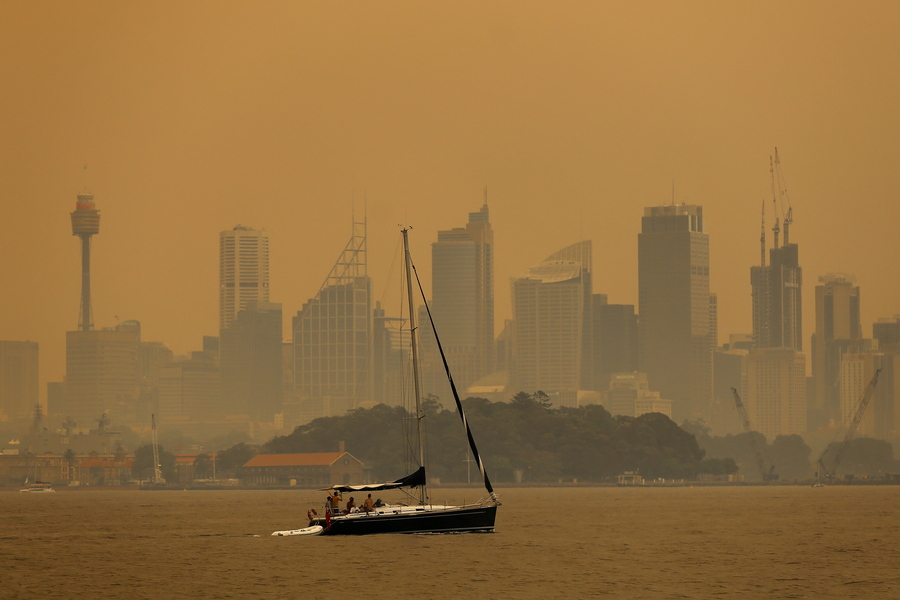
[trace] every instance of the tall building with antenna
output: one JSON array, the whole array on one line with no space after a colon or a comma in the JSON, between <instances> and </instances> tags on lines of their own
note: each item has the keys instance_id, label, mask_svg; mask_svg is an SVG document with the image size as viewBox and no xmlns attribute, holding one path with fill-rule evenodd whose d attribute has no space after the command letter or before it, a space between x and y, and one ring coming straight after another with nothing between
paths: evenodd
<instances>
[{"instance_id":1,"label":"tall building with antenna","mask_svg":"<svg viewBox=\"0 0 900 600\"><path fill-rule=\"evenodd\" d=\"M467 226L438 231L438 240L432 244L432 286L431 307L436 326L442 332L442 343L458 389L463 392L478 379L494 371L494 265L493 232L489 218L487 199L485 193L485 202L479 211L470 213ZM435 364L434 373L426 373L426 390L443 398L452 397L440 362L423 355L423 364ZM422 355L437 353L432 336L427 333L422 336Z\"/></svg>"},{"instance_id":2,"label":"tall building with antenna","mask_svg":"<svg viewBox=\"0 0 900 600\"><path fill-rule=\"evenodd\" d=\"M100 213L95 207L93 195L86 191L77 195L76 208L71 214L73 235L81 238L82 273L81 302L78 330L66 332L66 362L67 416L74 418L79 425L86 427L105 415L119 423L133 421L138 397L138 358L140 342L140 324L136 321L124 321L111 328L95 329L93 323L91 289L91 237L99 232Z\"/></svg>"},{"instance_id":3,"label":"tall building with antenna","mask_svg":"<svg viewBox=\"0 0 900 600\"><path fill-rule=\"evenodd\" d=\"M372 284L367 272L366 221L357 221L354 216L351 236L315 297L306 302L292 321L294 352L294 396L299 405L299 420L308 421L321 416L340 416L371 397L371 371L368 364L368 355L372 330Z\"/></svg>"},{"instance_id":4,"label":"tall building with antenna","mask_svg":"<svg viewBox=\"0 0 900 600\"><path fill-rule=\"evenodd\" d=\"M792 209L789 204L785 213L783 199L786 194L780 172L780 163L776 150L775 159L770 161L770 171L772 175L773 203L776 213L781 211L784 227L784 244L779 247L780 219L776 216L773 228L773 246L769 251L768 266L766 261L765 206L763 210L760 240L760 265L751 267L751 277L754 343L756 348L788 348L802 352L802 270L799 264L798 246L790 241L790 226L792 222Z\"/></svg>"},{"instance_id":5,"label":"tall building with antenna","mask_svg":"<svg viewBox=\"0 0 900 600\"><path fill-rule=\"evenodd\" d=\"M773 232L773 247L768 250L769 261L767 265L765 202L763 203L760 238L760 265L751 267L753 347L745 362L746 386L745 400L753 420L761 432L771 437L804 432L807 428L806 357L802 352L802 270L799 264L798 246L790 241L792 214L776 148L774 159L770 158L770 167L773 207L775 214ZM784 244L779 246L780 224L784 225Z\"/></svg>"},{"instance_id":6,"label":"tall building with antenna","mask_svg":"<svg viewBox=\"0 0 900 600\"><path fill-rule=\"evenodd\" d=\"M73 235L81 238L82 271L81 302L79 321L79 331L90 331L93 326L92 319L90 270L91 256L91 244L92 236L99 233L100 215L94 204L94 196L86 191L77 195L75 212L70 213Z\"/></svg>"}]
</instances>

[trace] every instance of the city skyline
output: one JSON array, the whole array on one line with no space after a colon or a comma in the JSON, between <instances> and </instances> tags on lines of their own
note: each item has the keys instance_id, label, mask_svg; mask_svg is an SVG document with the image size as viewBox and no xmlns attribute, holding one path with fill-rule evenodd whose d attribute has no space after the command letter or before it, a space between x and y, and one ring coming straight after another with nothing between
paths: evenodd
<instances>
[{"instance_id":1,"label":"city skyline","mask_svg":"<svg viewBox=\"0 0 900 600\"><path fill-rule=\"evenodd\" d=\"M232 230L220 231L220 238L225 235L233 233L248 232L255 236L262 235L266 240L266 245L268 245L267 231L264 227L259 230L255 230L254 228L245 226L236 226ZM140 321L143 328L144 324L139 317L133 319L120 319L109 324L101 323L91 327L95 330L111 330L118 329L118 326L128 321ZM200 350L203 335L210 335L217 332L209 332L203 334L199 337L197 342L181 351L176 349L174 354L189 357L191 353ZM862 337L870 337L872 333L867 333L869 328L880 319L890 318L895 315L881 315L874 318L872 322L867 324L865 321L861 321L861 327ZM62 376L55 379L48 376L41 376L41 394L42 402L46 401L46 384L48 381L61 380ZM747 331L733 332L725 332L720 335L726 336L732 334L745 334L752 330L752 315L748 315L748 319L750 326ZM290 330L291 326L287 322L283 325L285 340L292 340L292 334ZM79 310L78 317L78 326L70 329L75 330L81 329L83 317L83 302ZM822 279L837 276L842 277L847 276L855 278L852 274L849 275L840 273L836 275L832 273L827 273L819 276ZM810 345L810 334L803 341L803 345L808 353L811 350ZM421 272L422 278L429 281L432 277L430 269L426 272ZM163 339L161 340L153 340L157 343L162 343L171 348L171 343L167 340ZM220 262L219 269L221 282L221 275L222 248L220 243ZM506 312L503 307L495 307L495 312L503 313ZM372 285L377 288L380 284L383 286L384 282L373 281ZM441 230L435 231L435 240L440 239ZM514 276L510 276L507 280L511 283L518 278ZM596 293L606 295L606 290L595 290ZM809 363L806 371L810 374L813 368ZM668 205L669 206L673 206L677 209L681 209L684 205ZM85 194L76 194L79 202ZM711 291L714 291L714 284L711 280L710 287ZM809 308L811 312L815 313L815 305ZM294 299L290 299L291 301L286 304L295 304ZM752 287L748 281L748 296L749 291ZM220 306L221 308L221 283L220 284ZM354 227L357 227L361 224L354 222ZM662 205L659 209L664 209L667 205ZM635 303L635 313L639 312ZM808 295L811 295L814 290L810 290ZM144 335L142 339L150 339ZM499 330L494 334L499 336ZM222 318L220 309L219 319ZM41 354L44 355L44 349L42 349ZM45 359L41 358L42 365ZM796 249L796 244L791 245ZM507 310L512 311L512 306ZM268 256L266 256L266 262L268 262ZM512 297L508 300L512 303ZM784 249L783 245L779 250ZM83 296L83 291L79 294ZM585 242L590 242L590 239ZM34 341L32 340L24 340L27 341ZM369 252L363 251L367 254ZM431 243L434 244L433 240Z\"/></svg>"},{"instance_id":2,"label":"city skyline","mask_svg":"<svg viewBox=\"0 0 900 600\"><path fill-rule=\"evenodd\" d=\"M41 349L41 390L64 375L65 332L77 328L79 283L77 247L66 213L85 180L103 214L104 231L92 241L92 304L95 329L133 318L142 323L142 339L164 341L178 354L187 354L217 330L216 232L239 223L267 230L272 241L271 294L291 316L317 291L328 261L339 249L354 205L367 205L374 296L381 296L399 223L414 225L413 251L421 264L434 237L472 209L487 185L495 231L496 328L512 313L507 282L558 248L589 238L594 242L594 289L615 304L637 304L637 221L644 206L668 203L674 202L703 205L710 229L710 290L718 294L719 338L752 331L747 267L757 263L759 203L770 202L769 156L777 145L797 215L794 232L808 283L829 272L853 272L864 294L861 319L866 336L873 321L900 313L898 283L890 274L900 242L892 232L900 216L896 196L900 88L887 74L898 70L900 8L886 4L867 12L849 6L767 5L782 17L773 21L765 7L572 7L567 11L466 6L405 9L393 3L377 13L344 14L335 8L313 13L292 5L275 3L257 10L220 6L213 24L198 7L183 7L175 20L167 7L133 7L4 5L0 43L8 60L0 68L10 91L0 102L5 139L0 166L7 217L0 226L4 260L0 268L0 339L38 341ZM803 351L808 353L815 312L809 284L803 307Z\"/></svg>"}]
</instances>

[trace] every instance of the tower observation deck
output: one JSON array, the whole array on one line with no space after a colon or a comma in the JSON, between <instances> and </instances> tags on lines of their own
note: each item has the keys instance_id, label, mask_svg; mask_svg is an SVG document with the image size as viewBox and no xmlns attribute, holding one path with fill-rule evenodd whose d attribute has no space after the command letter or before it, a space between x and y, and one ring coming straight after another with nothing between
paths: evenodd
<instances>
[{"instance_id":1,"label":"tower observation deck","mask_svg":"<svg viewBox=\"0 0 900 600\"><path fill-rule=\"evenodd\" d=\"M99 232L100 213L95 207L93 194L83 193L77 195L75 212L70 213L71 217L73 235L81 238L82 246L82 279L81 310L78 328L82 331L90 331L92 327L91 295L90 286L90 259L91 237Z\"/></svg>"}]
</instances>

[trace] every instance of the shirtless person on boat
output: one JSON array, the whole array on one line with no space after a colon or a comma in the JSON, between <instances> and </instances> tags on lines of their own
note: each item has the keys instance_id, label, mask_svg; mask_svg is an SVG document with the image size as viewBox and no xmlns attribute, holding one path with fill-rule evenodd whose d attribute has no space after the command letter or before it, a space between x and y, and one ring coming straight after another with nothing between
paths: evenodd
<instances>
[{"instance_id":1,"label":"shirtless person on boat","mask_svg":"<svg viewBox=\"0 0 900 600\"><path fill-rule=\"evenodd\" d=\"M359 512L359 510L356 504L354 497L351 496L346 505L346 514L349 514Z\"/></svg>"}]
</instances>

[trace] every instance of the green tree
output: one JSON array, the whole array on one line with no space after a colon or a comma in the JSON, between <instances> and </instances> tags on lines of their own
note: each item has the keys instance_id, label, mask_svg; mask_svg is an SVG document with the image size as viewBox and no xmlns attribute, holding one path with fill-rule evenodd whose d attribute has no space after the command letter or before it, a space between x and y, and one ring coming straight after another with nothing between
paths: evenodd
<instances>
[{"instance_id":1,"label":"green tree","mask_svg":"<svg viewBox=\"0 0 900 600\"><path fill-rule=\"evenodd\" d=\"M479 445L479 450L491 479L495 481L510 481L520 470L527 481L535 482L574 478L584 481L608 480L627 470L638 470L647 477L688 478L701 471L704 454L695 437L661 414L653 413L636 418L611 416L601 405L552 408L546 394L519 392L507 402L495 402L473 397L462 400L468 424ZM269 453L334 452L340 441L345 441L347 450L371 468L377 480L390 480L401 476L418 466L408 457L416 454L415 419L402 408L380 405L369 409L354 410L341 417L321 418L295 429L291 434L274 438L264 445L261 451ZM423 423L428 434L426 449L429 475L447 481L466 481L468 444L458 413L434 403L429 406ZM731 463L715 463L715 469L728 470Z\"/></svg>"},{"instance_id":2,"label":"green tree","mask_svg":"<svg viewBox=\"0 0 900 600\"><path fill-rule=\"evenodd\" d=\"M101 486L105 483L104 470L102 466L93 465L89 469L90 481L90 485Z\"/></svg>"},{"instance_id":3,"label":"green tree","mask_svg":"<svg viewBox=\"0 0 900 600\"><path fill-rule=\"evenodd\" d=\"M195 459L193 463L195 476L198 479L207 479L211 477L213 469L210 455L201 452Z\"/></svg>"},{"instance_id":4,"label":"green tree","mask_svg":"<svg viewBox=\"0 0 900 600\"><path fill-rule=\"evenodd\" d=\"M234 477L236 470L247 462L257 454L258 449L254 446L241 442L229 448L218 453L217 455L216 466L218 473L221 473L223 477Z\"/></svg>"},{"instance_id":5,"label":"green tree","mask_svg":"<svg viewBox=\"0 0 900 600\"><path fill-rule=\"evenodd\" d=\"M733 458L715 459L710 458L702 461L698 466L697 472L715 475L730 475L736 473L739 468Z\"/></svg>"},{"instance_id":6,"label":"green tree","mask_svg":"<svg viewBox=\"0 0 900 600\"><path fill-rule=\"evenodd\" d=\"M135 449L135 456L132 468L132 474L134 478L141 479L150 479L153 475L153 451L152 444L146 444ZM159 445L160 467L163 476L165 480L170 482L176 480L175 461L175 457L172 453L165 451L163 447Z\"/></svg>"},{"instance_id":7,"label":"green tree","mask_svg":"<svg viewBox=\"0 0 900 600\"><path fill-rule=\"evenodd\" d=\"M858 477L873 475L879 476L887 472L895 472L898 465L893 456L893 448L889 442L872 438L857 438L849 442L843 452L841 460L836 469L832 466L834 459L841 444L836 442L829 445L828 450L823 461L829 470L834 470L835 475L839 477L853 476Z\"/></svg>"},{"instance_id":8,"label":"green tree","mask_svg":"<svg viewBox=\"0 0 900 600\"><path fill-rule=\"evenodd\" d=\"M811 475L811 449L798 434L780 435L775 438L769 451L775 468L775 473L782 479L808 479Z\"/></svg>"}]
</instances>

